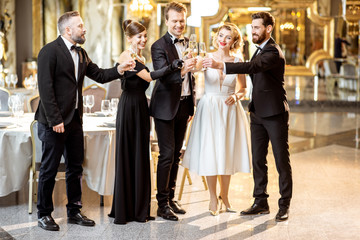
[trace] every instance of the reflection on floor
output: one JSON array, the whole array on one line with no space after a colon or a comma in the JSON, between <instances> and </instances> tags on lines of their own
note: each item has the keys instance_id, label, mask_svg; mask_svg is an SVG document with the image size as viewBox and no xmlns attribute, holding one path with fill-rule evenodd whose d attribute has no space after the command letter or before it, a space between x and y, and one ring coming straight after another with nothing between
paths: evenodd
<instances>
[{"instance_id":1,"label":"reflection on floor","mask_svg":"<svg viewBox=\"0 0 360 240\"><path fill-rule=\"evenodd\" d=\"M27 187L17 194L13 193L6 197L0 198L0 239L128 239L279 239L312 239L316 240L329 239L359 239L360 229L359 219L360 213L360 154L359 145L360 115L357 108L351 107L349 112L338 108L333 111L325 111L321 108L316 111L293 111L290 116L290 146L294 183L294 192L290 210L290 217L288 221L280 223L275 222L274 218L277 211L278 189L278 177L270 147L268 160L269 164L269 186L268 184L270 214L252 217L243 217L236 213L229 213L223 212L217 217L211 216L207 211L209 202L208 193L204 188L200 177L191 173L193 185L186 184L181 203L188 213L184 215L179 215L180 221L176 222L166 221L160 218L147 223L139 223L133 222L123 226L112 224L113 219L107 217L112 201L110 196L105 197L105 207L99 207L99 196L87 188L84 182L83 201L83 213L97 222L96 226L92 228L83 227L66 223L66 201L65 185L63 180L57 182L54 196L55 208L53 216L60 226L60 232L48 232L37 227L36 211L30 216L27 212ZM230 193L230 200L235 209L242 210L250 206L252 202L252 193L253 183L251 174L238 173L232 177ZM156 214L156 201L153 197L152 206L152 216ZM183 175L180 169L179 176Z\"/></svg>"}]
</instances>

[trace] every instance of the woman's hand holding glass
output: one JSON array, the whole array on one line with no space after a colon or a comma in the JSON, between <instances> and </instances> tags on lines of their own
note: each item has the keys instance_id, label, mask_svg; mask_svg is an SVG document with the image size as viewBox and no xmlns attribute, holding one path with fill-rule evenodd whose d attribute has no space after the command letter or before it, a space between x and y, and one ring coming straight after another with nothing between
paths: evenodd
<instances>
[{"instance_id":1,"label":"woman's hand holding glass","mask_svg":"<svg viewBox=\"0 0 360 240\"><path fill-rule=\"evenodd\" d=\"M137 51L138 53L137 49L137 45L135 44L131 45L131 46L129 50L130 50L130 55L134 62L135 62L135 61L137 58ZM128 71L132 71L136 72L136 70L134 69L136 65L136 63L133 68L128 70Z\"/></svg>"}]
</instances>

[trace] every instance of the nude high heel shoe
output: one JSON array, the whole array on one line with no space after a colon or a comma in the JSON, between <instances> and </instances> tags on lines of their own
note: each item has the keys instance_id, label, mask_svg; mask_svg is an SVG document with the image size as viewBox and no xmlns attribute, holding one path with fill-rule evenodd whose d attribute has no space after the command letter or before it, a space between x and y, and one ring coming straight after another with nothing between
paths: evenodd
<instances>
[{"instance_id":1,"label":"nude high heel shoe","mask_svg":"<svg viewBox=\"0 0 360 240\"><path fill-rule=\"evenodd\" d=\"M231 205L228 209L224 203L222 198L220 197L222 196L219 196L220 206L220 210L222 210L222 206L224 205L226 209L226 212L234 213L238 212L231 207Z\"/></svg>"},{"instance_id":2,"label":"nude high heel shoe","mask_svg":"<svg viewBox=\"0 0 360 240\"><path fill-rule=\"evenodd\" d=\"M209 207L209 211L212 216L218 216L219 214L219 207L217 202L217 207L216 211L212 211L210 208L210 204Z\"/></svg>"}]
</instances>

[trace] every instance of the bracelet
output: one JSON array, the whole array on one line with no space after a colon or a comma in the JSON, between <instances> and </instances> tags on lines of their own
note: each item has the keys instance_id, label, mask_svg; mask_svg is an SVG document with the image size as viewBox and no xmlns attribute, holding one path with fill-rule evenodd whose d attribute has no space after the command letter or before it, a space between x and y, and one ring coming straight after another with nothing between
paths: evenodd
<instances>
[{"instance_id":1,"label":"bracelet","mask_svg":"<svg viewBox=\"0 0 360 240\"><path fill-rule=\"evenodd\" d=\"M234 94L232 96L235 102L239 101L238 100L237 96L238 95Z\"/></svg>"}]
</instances>

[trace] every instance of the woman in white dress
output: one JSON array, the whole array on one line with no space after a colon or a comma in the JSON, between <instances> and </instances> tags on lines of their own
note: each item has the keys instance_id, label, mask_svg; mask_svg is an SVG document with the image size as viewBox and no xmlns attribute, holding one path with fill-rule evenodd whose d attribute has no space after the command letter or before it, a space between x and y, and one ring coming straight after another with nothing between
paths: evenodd
<instances>
[{"instance_id":1,"label":"woman in white dress","mask_svg":"<svg viewBox=\"0 0 360 240\"><path fill-rule=\"evenodd\" d=\"M231 175L240 172L250 172L250 137L248 121L240 100L245 95L246 81L245 76L236 74L226 75L221 71L209 68L204 71L205 81L205 92L198 104L196 113L194 118L186 151L183 160L183 166L196 173L201 176L206 176L207 182L209 187L210 199L209 210L211 214L215 216L219 214L219 201L225 205L227 212L237 212L232 209L228 199L228 193ZM230 23L226 23L219 28L213 41L213 45L217 48L217 51L208 55L218 61L229 62L234 62L241 61L239 58L234 56L238 51L242 41L240 32L236 25ZM219 176L220 190L219 198L217 197L216 188L218 176ZM235 93L236 82L241 88Z\"/></svg>"}]
</instances>

